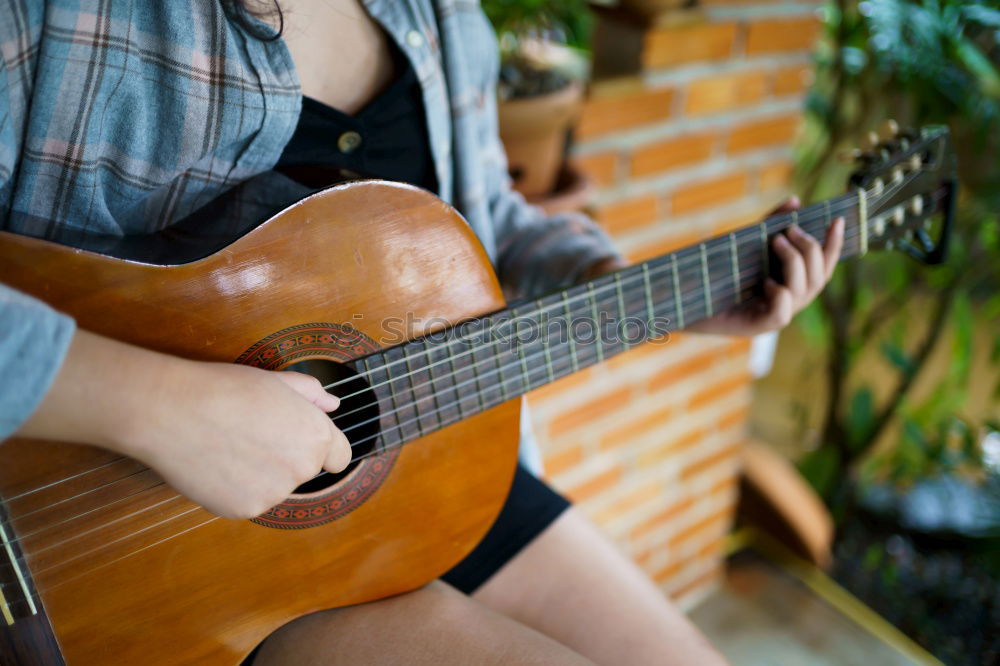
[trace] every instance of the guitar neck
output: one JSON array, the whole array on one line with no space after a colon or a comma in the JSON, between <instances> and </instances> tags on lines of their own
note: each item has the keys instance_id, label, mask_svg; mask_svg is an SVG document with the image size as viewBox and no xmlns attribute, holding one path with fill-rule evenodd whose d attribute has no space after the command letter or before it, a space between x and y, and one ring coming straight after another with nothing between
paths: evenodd
<instances>
[{"instance_id":1,"label":"guitar neck","mask_svg":"<svg viewBox=\"0 0 1000 666\"><path fill-rule=\"evenodd\" d=\"M469 322L359 359L355 367L367 379L379 402L383 446L396 446L478 413L616 355L639 344L687 326L756 297L761 281L775 270L769 239L794 224L821 241L834 218L843 216L846 220L843 259L864 252L865 221L859 221L857 194L847 194L795 212L776 215L752 225Z\"/></svg>"}]
</instances>

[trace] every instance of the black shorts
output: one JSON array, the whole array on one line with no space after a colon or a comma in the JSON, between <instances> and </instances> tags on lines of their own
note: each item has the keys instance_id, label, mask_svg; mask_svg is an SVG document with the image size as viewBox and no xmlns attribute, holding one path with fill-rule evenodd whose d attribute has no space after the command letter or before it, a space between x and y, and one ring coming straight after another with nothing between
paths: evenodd
<instances>
[{"instance_id":1,"label":"black shorts","mask_svg":"<svg viewBox=\"0 0 1000 666\"><path fill-rule=\"evenodd\" d=\"M496 520L479 544L461 561L440 578L465 594L471 594L490 578L561 515L570 504L567 500L534 475L518 464L508 497ZM256 649L243 661L243 666L251 664L256 653Z\"/></svg>"}]
</instances>

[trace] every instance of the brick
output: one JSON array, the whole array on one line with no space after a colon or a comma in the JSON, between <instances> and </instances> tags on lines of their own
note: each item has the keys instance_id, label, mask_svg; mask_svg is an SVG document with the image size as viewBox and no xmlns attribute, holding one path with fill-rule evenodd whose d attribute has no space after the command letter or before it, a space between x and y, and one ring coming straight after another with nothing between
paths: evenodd
<instances>
[{"instance_id":1,"label":"brick","mask_svg":"<svg viewBox=\"0 0 1000 666\"><path fill-rule=\"evenodd\" d=\"M656 220L658 211L657 197L649 195L617 202L599 207L595 210L594 216L609 232L618 233L636 229L651 224Z\"/></svg>"},{"instance_id":2,"label":"brick","mask_svg":"<svg viewBox=\"0 0 1000 666\"><path fill-rule=\"evenodd\" d=\"M791 144L800 123L800 117L797 113L773 118L752 122L735 129L731 132L727 148L729 153L737 153L759 148L783 144Z\"/></svg>"},{"instance_id":3,"label":"brick","mask_svg":"<svg viewBox=\"0 0 1000 666\"><path fill-rule=\"evenodd\" d=\"M726 540L725 536L723 536L710 542L698 549L695 557L698 559L718 559L720 555L722 555L725 549Z\"/></svg>"},{"instance_id":4,"label":"brick","mask_svg":"<svg viewBox=\"0 0 1000 666\"><path fill-rule=\"evenodd\" d=\"M707 432L702 429L696 429L675 440L671 440L652 449L644 452L638 457L637 462L641 467L652 467L662 462L668 458L684 450L692 447L702 442Z\"/></svg>"},{"instance_id":5,"label":"brick","mask_svg":"<svg viewBox=\"0 0 1000 666\"><path fill-rule=\"evenodd\" d=\"M675 547L684 542L692 538L702 532L707 531L713 528L719 529L720 534L725 534L733 515L732 507L727 506L702 518L674 534L669 541L670 547Z\"/></svg>"},{"instance_id":6,"label":"brick","mask_svg":"<svg viewBox=\"0 0 1000 666\"><path fill-rule=\"evenodd\" d=\"M636 151L632 156L630 172L633 177L640 177L684 166L706 161L711 157L713 147L717 137L714 133L684 136L651 144Z\"/></svg>"},{"instance_id":7,"label":"brick","mask_svg":"<svg viewBox=\"0 0 1000 666\"><path fill-rule=\"evenodd\" d=\"M615 466L565 491L566 495L574 502L579 503L596 496L615 485L620 479L623 471L620 465Z\"/></svg>"},{"instance_id":8,"label":"brick","mask_svg":"<svg viewBox=\"0 0 1000 666\"><path fill-rule=\"evenodd\" d=\"M614 429L601 437L600 447L603 451L631 444L637 439L650 432L668 423L675 413L674 409L670 407L662 407L649 414L636 418L625 426Z\"/></svg>"},{"instance_id":9,"label":"brick","mask_svg":"<svg viewBox=\"0 0 1000 666\"><path fill-rule=\"evenodd\" d=\"M688 480L696 476L709 469L735 458L740 454L741 447L738 443L720 450L708 456L704 457L685 466L680 473L681 480Z\"/></svg>"},{"instance_id":10,"label":"brick","mask_svg":"<svg viewBox=\"0 0 1000 666\"><path fill-rule=\"evenodd\" d=\"M722 575L723 571L721 566L716 563L712 568L688 581L679 588L670 593L672 599L677 600L694 593L701 589L711 587Z\"/></svg>"},{"instance_id":11,"label":"brick","mask_svg":"<svg viewBox=\"0 0 1000 666\"><path fill-rule=\"evenodd\" d=\"M688 407L693 410L715 401L728 394L734 391L745 388L749 388L751 381L749 374L745 372L740 373L716 383L701 390L691 397L688 403Z\"/></svg>"},{"instance_id":12,"label":"brick","mask_svg":"<svg viewBox=\"0 0 1000 666\"><path fill-rule=\"evenodd\" d=\"M661 584L665 583L676 577L682 570L685 563L684 561L676 560L678 561L673 561L653 572L651 576L656 583Z\"/></svg>"},{"instance_id":13,"label":"brick","mask_svg":"<svg viewBox=\"0 0 1000 666\"><path fill-rule=\"evenodd\" d=\"M791 162L782 161L766 165L760 169L759 176L759 187L761 192L767 192L779 189L787 189L790 185L792 179L793 167Z\"/></svg>"},{"instance_id":14,"label":"brick","mask_svg":"<svg viewBox=\"0 0 1000 666\"><path fill-rule=\"evenodd\" d=\"M631 390L626 387L608 393L562 413L553 418L549 426L549 433L551 437L556 437L566 432L586 425L602 417L615 412L625 406L631 398Z\"/></svg>"},{"instance_id":15,"label":"brick","mask_svg":"<svg viewBox=\"0 0 1000 666\"><path fill-rule=\"evenodd\" d=\"M712 233L715 235L726 233L744 228L753 224L759 223L765 217L755 208L751 208L745 212L718 222L713 227Z\"/></svg>"},{"instance_id":16,"label":"brick","mask_svg":"<svg viewBox=\"0 0 1000 666\"><path fill-rule=\"evenodd\" d=\"M733 23L716 23L673 26L655 29L647 33L642 56L643 68L673 66L686 63L724 59L732 54L737 34L737 25Z\"/></svg>"},{"instance_id":17,"label":"brick","mask_svg":"<svg viewBox=\"0 0 1000 666\"><path fill-rule=\"evenodd\" d=\"M694 499L690 497L686 497L651 516L636 526L630 531L629 538L634 541L640 539L647 534L669 523L674 518L680 515L694 506Z\"/></svg>"},{"instance_id":18,"label":"brick","mask_svg":"<svg viewBox=\"0 0 1000 666\"><path fill-rule=\"evenodd\" d=\"M718 418L717 425L719 430L725 430L738 425L746 426L749 419L750 412L748 407L742 406L723 415Z\"/></svg>"},{"instance_id":19,"label":"brick","mask_svg":"<svg viewBox=\"0 0 1000 666\"><path fill-rule=\"evenodd\" d=\"M707 353L700 354L671 365L654 374L647 382L647 390L652 392L671 386L693 375L703 372L712 366L719 357L715 351Z\"/></svg>"},{"instance_id":20,"label":"brick","mask_svg":"<svg viewBox=\"0 0 1000 666\"><path fill-rule=\"evenodd\" d=\"M775 73L773 80L772 94L776 96L782 96L799 94L803 93L812 82L813 78L813 73L811 67L803 65L780 69Z\"/></svg>"},{"instance_id":21,"label":"brick","mask_svg":"<svg viewBox=\"0 0 1000 666\"><path fill-rule=\"evenodd\" d=\"M619 156L615 153L608 152L606 153L600 153L579 157L573 159L574 163L595 183L600 186L604 186L612 184L616 179Z\"/></svg>"},{"instance_id":22,"label":"brick","mask_svg":"<svg viewBox=\"0 0 1000 666\"><path fill-rule=\"evenodd\" d=\"M536 389L529 394L530 401L541 401L555 397L566 393L589 383L593 376L593 368L586 368L562 378L557 379L556 381Z\"/></svg>"},{"instance_id":23,"label":"brick","mask_svg":"<svg viewBox=\"0 0 1000 666\"><path fill-rule=\"evenodd\" d=\"M633 262L639 262L648 260L696 243L705 237L705 233L690 232L686 233L673 234L663 239L649 243L628 253L627 258Z\"/></svg>"},{"instance_id":24,"label":"brick","mask_svg":"<svg viewBox=\"0 0 1000 666\"><path fill-rule=\"evenodd\" d=\"M674 333L668 333L666 337L662 336L632 348L606 361L604 366L612 371L634 366L639 367L648 367L646 364L650 358L663 353L664 348L676 339Z\"/></svg>"},{"instance_id":25,"label":"brick","mask_svg":"<svg viewBox=\"0 0 1000 666\"><path fill-rule=\"evenodd\" d=\"M648 484L637 489L620 498L596 515L595 519L598 524L607 524L614 520L623 516L642 504L653 501L661 494L661 484L657 482Z\"/></svg>"},{"instance_id":26,"label":"brick","mask_svg":"<svg viewBox=\"0 0 1000 666\"><path fill-rule=\"evenodd\" d=\"M674 91L664 90L633 92L611 92L586 100L576 131L577 139L584 140L614 131L626 129L668 119L671 114L671 107Z\"/></svg>"},{"instance_id":27,"label":"brick","mask_svg":"<svg viewBox=\"0 0 1000 666\"><path fill-rule=\"evenodd\" d=\"M727 355L731 357L738 357L742 356L750 351L752 343L752 338L746 337L733 337L729 342L727 349Z\"/></svg>"},{"instance_id":28,"label":"brick","mask_svg":"<svg viewBox=\"0 0 1000 666\"><path fill-rule=\"evenodd\" d=\"M746 106L760 100L765 96L767 87L767 73L761 69L753 71L713 76L695 80L689 84L684 109L687 114L703 114L716 113Z\"/></svg>"},{"instance_id":29,"label":"brick","mask_svg":"<svg viewBox=\"0 0 1000 666\"><path fill-rule=\"evenodd\" d=\"M678 215L724 204L737 199L744 195L747 190L747 177L745 173L738 173L686 186L675 191L671 198L671 214Z\"/></svg>"},{"instance_id":30,"label":"brick","mask_svg":"<svg viewBox=\"0 0 1000 666\"><path fill-rule=\"evenodd\" d=\"M546 475L551 476L556 476L578 465L584 459L584 455L582 446L577 445L564 450L544 457L544 467Z\"/></svg>"},{"instance_id":31,"label":"brick","mask_svg":"<svg viewBox=\"0 0 1000 666\"><path fill-rule=\"evenodd\" d=\"M807 18L763 20L751 23L748 28L746 40L746 53L750 55L801 50L802 51L811 51L816 41L818 34L819 22L817 18L811 16Z\"/></svg>"},{"instance_id":32,"label":"brick","mask_svg":"<svg viewBox=\"0 0 1000 666\"><path fill-rule=\"evenodd\" d=\"M738 483L737 477L733 475L721 479L715 483L709 488L708 493L709 496L714 496L724 494L728 495L733 490L734 490Z\"/></svg>"}]
</instances>

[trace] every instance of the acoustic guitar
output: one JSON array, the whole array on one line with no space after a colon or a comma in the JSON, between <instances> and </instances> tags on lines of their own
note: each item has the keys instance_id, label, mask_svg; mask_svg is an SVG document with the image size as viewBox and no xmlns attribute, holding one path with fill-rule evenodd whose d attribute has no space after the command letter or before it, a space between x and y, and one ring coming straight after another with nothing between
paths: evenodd
<instances>
[{"instance_id":1,"label":"acoustic guitar","mask_svg":"<svg viewBox=\"0 0 1000 666\"><path fill-rule=\"evenodd\" d=\"M944 128L889 137L863 158L847 194L508 308L489 260L459 213L424 190L378 181L347 183L310 196L234 239L177 234L158 241L158 254L87 251L0 231L0 280L74 316L82 329L182 357L310 372L343 400L334 420L352 441L354 460L344 473L319 475L255 520L222 520L181 496L141 463L88 446L12 439L0 445L0 660L4 664L237 664L274 629L305 613L373 600L415 589L445 572L473 548L501 509L515 468L519 429L519 395L758 295L760 279L774 268L768 240L793 223L819 239L836 216L846 217L844 257L859 256L876 247L896 246L932 264L943 257L955 194L954 162Z\"/></svg>"}]
</instances>

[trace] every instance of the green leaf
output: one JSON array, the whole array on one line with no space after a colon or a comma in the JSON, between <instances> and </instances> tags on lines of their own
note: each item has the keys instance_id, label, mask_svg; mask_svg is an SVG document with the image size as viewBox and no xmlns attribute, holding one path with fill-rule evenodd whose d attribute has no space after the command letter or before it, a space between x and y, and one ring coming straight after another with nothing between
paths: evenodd
<instances>
[{"instance_id":1,"label":"green leaf","mask_svg":"<svg viewBox=\"0 0 1000 666\"><path fill-rule=\"evenodd\" d=\"M828 339L828 319L818 299L811 303L796 316L796 322L800 329L807 344L813 347L822 347Z\"/></svg>"},{"instance_id":2,"label":"green leaf","mask_svg":"<svg viewBox=\"0 0 1000 666\"><path fill-rule=\"evenodd\" d=\"M886 360L906 376L909 376L916 370L910 358L900 346L896 342L887 340L882 342L881 347L881 351Z\"/></svg>"},{"instance_id":3,"label":"green leaf","mask_svg":"<svg viewBox=\"0 0 1000 666\"><path fill-rule=\"evenodd\" d=\"M833 488L834 484L840 473L840 457L837 451L831 446L823 446L807 454L799 463L799 469L803 476L821 496L827 496Z\"/></svg>"},{"instance_id":4,"label":"green leaf","mask_svg":"<svg viewBox=\"0 0 1000 666\"><path fill-rule=\"evenodd\" d=\"M866 438L872 427L874 419L874 401L873 394L869 386L865 385L855 391L851 397L849 409L846 415L848 437L852 451L857 451L864 447Z\"/></svg>"},{"instance_id":5,"label":"green leaf","mask_svg":"<svg viewBox=\"0 0 1000 666\"><path fill-rule=\"evenodd\" d=\"M967 383L971 367L974 325L971 305L968 293L964 292L958 292L955 297L952 313L953 340L950 373L952 381L963 385Z\"/></svg>"}]
</instances>

